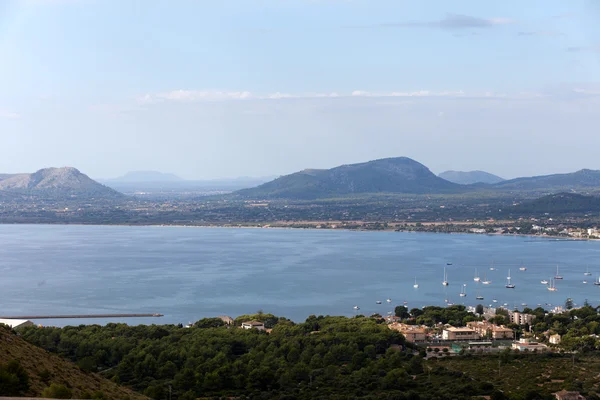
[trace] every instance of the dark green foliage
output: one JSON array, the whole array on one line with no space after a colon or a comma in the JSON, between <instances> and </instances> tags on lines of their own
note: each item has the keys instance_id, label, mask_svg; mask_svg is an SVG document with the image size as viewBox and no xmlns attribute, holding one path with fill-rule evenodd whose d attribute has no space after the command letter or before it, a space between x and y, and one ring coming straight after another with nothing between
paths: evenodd
<instances>
[{"instance_id":1,"label":"dark green foliage","mask_svg":"<svg viewBox=\"0 0 600 400\"><path fill-rule=\"evenodd\" d=\"M98 368L105 371L103 375L156 399L168 398L170 385L173 399L193 399L199 397L230 397L249 396L253 398L330 399L362 398L367 399L447 398L450 394L461 393L456 399L492 392L482 390L467 377L453 373L441 367L432 372L425 370L423 359L415 353L400 334L371 318L361 317L354 318L311 316L304 323L298 324L262 313L242 318L261 319L274 327L271 333L234 327L185 328L176 326L129 326L122 324L110 324L104 327L94 325L62 328L43 328L31 327L23 330L23 336L29 341L76 361L92 359ZM442 318L464 318L464 311L457 307ZM51 386L48 391L59 390Z\"/></svg>"},{"instance_id":2,"label":"dark green foliage","mask_svg":"<svg viewBox=\"0 0 600 400\"><path fill-rule=\"evenodd\" d=\"M194 323L194 326L200 328L213 328L220 327L225 325L225 322L219 318L204 318Z\"/></svg>"},{"instance_id":3,"label":"dark green foliage","mask_svg":"<svg viewBox=\"0 0 600 400\"><path fill-rule=\"evenodd\" d=\"M69 399L72 397L72 393L70 389L63 385L54 383L42 391L42 396L47 398L58 399Z\"/></svg>"},{"instance_id":4,"label":"dark green foliage","mask_svg":"<svg viewBox=\"0 0 600 400\"><path fill-rule=\"evenodd\" d=\"M24 394L29 388L29 376L25 370L17 360L13 360L5 365L0 365L0 395L17 395Z\"/></svg>"}]
</instances>

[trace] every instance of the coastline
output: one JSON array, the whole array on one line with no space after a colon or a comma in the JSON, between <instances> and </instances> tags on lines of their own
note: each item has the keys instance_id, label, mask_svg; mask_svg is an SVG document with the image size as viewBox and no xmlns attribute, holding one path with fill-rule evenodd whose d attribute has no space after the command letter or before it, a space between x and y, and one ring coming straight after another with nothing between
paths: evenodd
<instances>
[{"instance_id":1,"label":"coastline","mask_svg":"<svg viewBox=\"0 0 600 400\"><path fill-rule=\"evenodd\" d=\"M303 226L295 226L292 224L279 225L263 224L250 225L238 224L206 224L202 225L188 224L134 224L120 223L116 224L96 223L66 223L62 222L52 223L37 223L33 222L13 223L0 222L0 225L28 225L51 226L87 226L116 227L159 227L182 228L199 228L226 229L230 228L241 229L264 229L297 230L334 231L363 232L391 232L414 233L444 234L465 235L497 236L504 237L517 237L536 238L544 240L565 241L600 241L600 238L594 238L576 237L552 235L520 234L492 232L482 233L463 231L448 231L444 232L436 231L404 229L399 229L395 226L393 226L377 229L342 227L319 227L317 222L312 222L313 226L304 226L312 223L307 221ZM438 222L422 222L423 226L432 226L430 225L444 226ZM360 223L371 224L376 224L372 222L362 222Z\"/></svg>"}]
</instances>

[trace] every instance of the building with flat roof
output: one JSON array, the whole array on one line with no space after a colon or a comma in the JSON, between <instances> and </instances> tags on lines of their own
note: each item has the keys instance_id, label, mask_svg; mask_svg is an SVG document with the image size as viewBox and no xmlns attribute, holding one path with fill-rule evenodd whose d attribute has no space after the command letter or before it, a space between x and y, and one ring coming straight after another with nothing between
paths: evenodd
<instances>
[{"instance_id":1,"label":"building with flat roof","mask_svg":"<svg viewBox=\"0 0 600 400\"><path fill-rule=\"evenodd\" d=\"M529 324L530 326L532 322L535 317L535 316L531 314L527 314L516 311L514 312L509 312L509 318L511 323L514 323L520 325L524 325Z\"/></svg>"},{"instance_id":2,"label":"building with flat roof","mask_svg":"<svg viewBox=\"0 0 600 400\"><path fill-rule=\"evenodd\" d=\"M544 351L548 350L548 346L542 343L540 343L530 338L521 338L519 341L512 344L512 348L521 351Z\"/></svg>"},{"instance_id":3,"label":"building with flat roof","mask_svg":"<svg viewBox=\"0 0 600 400\"><path fill-rule=\"evenodd\" d=\"M442 332L442 340L475 340L480 339L481 335L473 329L468 327L445 327Z\"/></svg>"}]
</instances>

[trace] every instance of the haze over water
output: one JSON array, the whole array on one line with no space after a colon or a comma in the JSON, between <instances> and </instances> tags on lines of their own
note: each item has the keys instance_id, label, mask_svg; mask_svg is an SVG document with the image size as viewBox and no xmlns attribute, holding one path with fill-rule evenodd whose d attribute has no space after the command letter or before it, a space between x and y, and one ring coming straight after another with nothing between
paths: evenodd
<instances>
[{"instance_id":1,"label":"haze over water","mask_svg":"<svg viewBox=\"0 0 600 400\"><path fill-rule=\"evenodd\" d=\"M359 305L361 314L386 313L406 301L409 308L427 305L445 305L445 298L458 305L492 304L493 297L511 307L525 303L534 308L539 304L562 305L569 296L579 305L586 299L596 306L600 301L600 287L591 284L600 274L600 242L546 240L527 237L509 237L476 235L308 230L90 226L0 225L0 315L119 313L163 313L165 317L124 319L116 322L139 323L184 323L222 314L233 316L261 310L301 321L311 314L354 315L353 306ZM81 323L105 323L109 320L39 320L43 325L77 325ZM557 281L558 292L549 292L539 280L553 278L557 264L564 281ZM493 283L488 286L479 285L483 301L476 301L477 285L473 280L475 267ZM504 287L509 267L516 287L513 291ZM441 284L446 263L450 287L444 288ZM467 297L459 298L460 286L467 283ZM593 276L583 276L587 265ZM415 276L420 286L417 290L413 288ZM528 271L518 271L523 262ZM496 271L489 270L493 261Z\"/></svg>"}]
</instances>

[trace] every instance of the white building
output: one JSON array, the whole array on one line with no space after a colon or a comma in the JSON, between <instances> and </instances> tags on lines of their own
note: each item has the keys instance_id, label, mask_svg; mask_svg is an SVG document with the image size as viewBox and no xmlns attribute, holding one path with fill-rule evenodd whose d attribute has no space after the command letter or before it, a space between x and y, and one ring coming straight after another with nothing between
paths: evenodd
<instances>
[{"instance_id":1,"label":"white building","mask_svg":"<svg viewBox=\"0 0 600 400\"><path fill-rule=\"evenodd\" d=\"M241 327L244 329L250 329L265 330L265 327L263 322L255 321L249 321L241 323Z\"/></svg>"},{"instance_id":2,"label":"white building","mask_svg":"<svg viewBox=\"0 0 600 400\"><path fill-rule=\"evenodd\" d=\"M518 312L509 312L510 323L514 323L520 325L531 324L535 316L531 314L526 314Z\"/></svg>"},{"instance_id":3,"label":"white building","mask_svg":"<svg viewBox=\"0 0 600 400\"><path fill-rule=\"evenodd\" d=\"M9 326L14 329L19 328L30 326L34 326L35 324L31 321L27 320L13 319L0 319L0 324L4 324Z\"/></svg>"}]
</instances>

